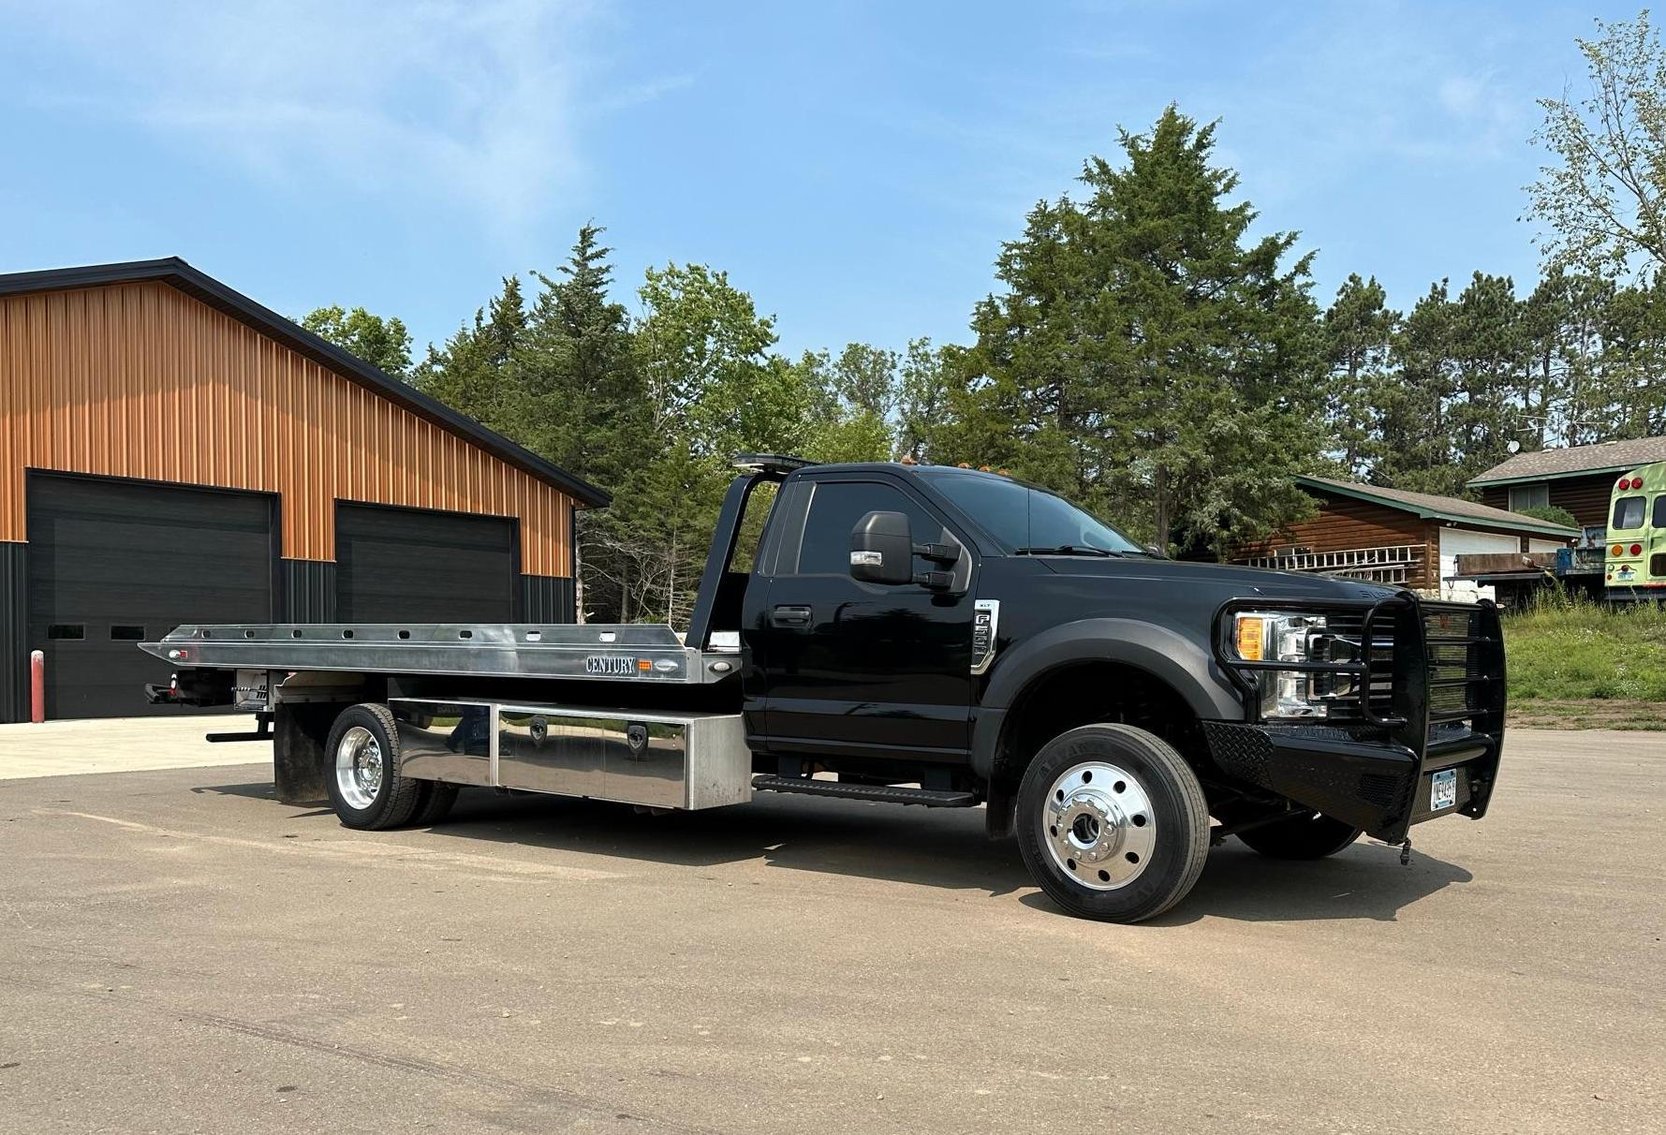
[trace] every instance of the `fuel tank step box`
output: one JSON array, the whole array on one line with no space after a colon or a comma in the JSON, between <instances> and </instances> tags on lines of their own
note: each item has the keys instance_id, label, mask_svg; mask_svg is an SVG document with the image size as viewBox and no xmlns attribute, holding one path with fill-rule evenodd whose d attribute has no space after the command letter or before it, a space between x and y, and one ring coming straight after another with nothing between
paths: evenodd
<instances>
[{"instance_id":1,"label":"fuel tank step box","mask_svg":"<svg viewBox=\"0 0 1666 1135\"><path fill-rule=\"evenodd\" d=\"M594 708L510 703L392 699L389 703L400 731L401 771L418 778L606 800L669 809L700 809L746 802L752 798L752 756L746 746L741 715Z\"/></svg>"}]
</instances>

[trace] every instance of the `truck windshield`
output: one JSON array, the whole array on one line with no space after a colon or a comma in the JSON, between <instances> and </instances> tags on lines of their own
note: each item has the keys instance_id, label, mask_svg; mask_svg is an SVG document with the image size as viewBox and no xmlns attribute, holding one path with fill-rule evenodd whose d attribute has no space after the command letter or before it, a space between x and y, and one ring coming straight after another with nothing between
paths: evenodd
<instances>
[{"instance_id":1,"label":"truck windshield","mask_svg":"<svg viewBox=\"0 0 1666 1135\"><path fill-rule=\"evenodd\" d=\"M1062 498L1045 491L1006 479L957 473L925 474L937 490L983 527L1010 551L1031 553L1084 554L1151 554L1131 539Z\"/></svg>"}]
</instances>

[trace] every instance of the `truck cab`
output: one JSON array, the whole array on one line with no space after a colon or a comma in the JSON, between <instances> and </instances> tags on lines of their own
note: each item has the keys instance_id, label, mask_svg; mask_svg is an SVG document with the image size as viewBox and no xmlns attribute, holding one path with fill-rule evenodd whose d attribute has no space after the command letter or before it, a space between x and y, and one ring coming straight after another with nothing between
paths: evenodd
<instances>
[{"instance_id":1,"label":"truck cab","mask_svg":"<svg viewBox=\"0 0 1666 1135\"><path fill-rule=\"evenodd\" d=\"M1362 832L1405 843L1411 824L1448 813L1483 815L1496 772L1503 731L1503 641L1493 606L1426 604L1408 592L1353 580L1171 561L1049 491L994 473L949 466L877 464L761 468L755 475L782 478L739 611L747 737L759 771L774 785L831 773L843 781L960 792L984 804L991 835L1017 834L1033 871L1060 903L1090 917L1121 916L1143 871L1092 869L1072 851L1103 855L1148 835L1117 799L1096 800L1092 776L1142 792L1150 822L1167 835L1190 825L1179 803L1196 781L1205 844L1232 832L1273 856L1304 857L1335 852ZM1073 756L1111 753L1056 769L1059 758L1037 762L1063 739ZM1078 835L1059 834L1063 791ZM1166 750L1158 759L1140 748L1153 740Z\"/></svg>"}]
</instances>

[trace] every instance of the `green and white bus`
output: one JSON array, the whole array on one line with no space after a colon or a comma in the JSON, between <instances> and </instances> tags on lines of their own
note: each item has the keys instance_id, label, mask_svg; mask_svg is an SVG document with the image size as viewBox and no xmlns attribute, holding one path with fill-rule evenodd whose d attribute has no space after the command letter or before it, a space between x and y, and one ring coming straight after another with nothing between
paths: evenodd
<instances>
[{"instance_id":1,"label":"green and white bus","mask_svg":"<svg viewBox=\"0 0 1666 1135\"><path fill-rule=\"evenodd\" d=\"M1618 480L1612 493L1607 538L1605 581L1608 598L1612 601L1666 598L1666 462L1657 462L1629 472Z\"/></svg>"}]
</instances>

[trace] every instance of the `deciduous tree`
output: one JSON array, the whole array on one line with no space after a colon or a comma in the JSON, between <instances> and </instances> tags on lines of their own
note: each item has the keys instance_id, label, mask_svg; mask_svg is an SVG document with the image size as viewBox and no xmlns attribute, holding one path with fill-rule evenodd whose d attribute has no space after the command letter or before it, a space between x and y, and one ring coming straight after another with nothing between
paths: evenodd
<instances>
[{"instance_id":1,"label":"deciduous tree","mask_svg":"<svg viewBox=\"0 0 1666 1135\"><path fill-rule=\"evenodd\" d=\"M1529 188L1530 217L1546 226L1537 238L1549 269L1577 269L1601 276L1636 272L1651 279L1666 261L1666 53L1645 9L1633 21L1595 21L1595 37L1575 40L1586 63L1589 91L1566 90L1561 97L1540 99L1545 120L1532 137L1549 151L1549 160Z\"/></svg>"},{"instance_id":2,"label":"deciduous tree","mask_svg":"<svg viewBox=\"0 0 1666 1135\"><path fill-rule=\"evenodd\" d=\"M412 337L403 322L396 317L384 318L359 307L348 309L338 305L315 309L298 320L301 326L391 376L404 381L410 379Z\"/></svg>"}]
</instances>

